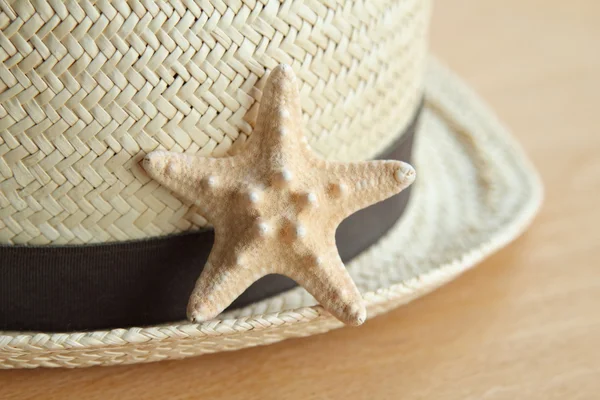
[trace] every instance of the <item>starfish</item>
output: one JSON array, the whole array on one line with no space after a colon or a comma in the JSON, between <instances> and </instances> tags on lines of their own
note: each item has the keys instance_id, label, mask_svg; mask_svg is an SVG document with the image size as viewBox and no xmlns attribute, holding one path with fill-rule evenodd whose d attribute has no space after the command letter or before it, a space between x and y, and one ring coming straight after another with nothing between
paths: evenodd
<instances>
[{"instance_id":1,"label":"starfish","mask_svg":"<svg viewBox=\"0 0 600 400\"><path fill-rule=\"evenodd\" d=\"M201 212L214 227L215 239L210 255L190 297L187 310L188 319L197 322L213 319L229 305L251 284L267 274L276 273L288 276L302 286L334 316L346 324L361 325L367 317L362 297L339 256L335 241L335 231L340 222L351 214L400 192L415 180L415 171L410 165L399 161L384 161L340 162L324 160L313 152L302 132L302 114L296 78L290 66L280 65L271 72L264 89L254 130L241 151L231 157L216 158L162 151L151 152L143 160L144 168L150 176L166 187L197 205Z\"/></svg>"}]
</instances>

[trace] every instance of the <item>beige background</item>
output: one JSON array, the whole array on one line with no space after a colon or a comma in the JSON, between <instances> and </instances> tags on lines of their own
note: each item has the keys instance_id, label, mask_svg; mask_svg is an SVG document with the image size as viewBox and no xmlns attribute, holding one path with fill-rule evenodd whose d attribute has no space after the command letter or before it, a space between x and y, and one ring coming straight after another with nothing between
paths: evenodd
<instances>
[{"instance_id":1,"label":"beige background","mask_svg":"<svg viewBox=\"0 0 600 400\"><path fill-rule=\"evenodd\" d=\"M433 16L432 49L467 80L489 102L518 137L540 169L546 185L547 200L532 229L518 241L451 284L426 297L357 328L348 328L311 338L293 340L270 346L179 361L145 365L79 370L45 370L0 372L0 398L73 398L143 398L147 399L256 398L377 399L381 398L508 399L598 399L600 392L600 2L593 0L485 0L439 0Z\"/></svg>"}]
</instances>

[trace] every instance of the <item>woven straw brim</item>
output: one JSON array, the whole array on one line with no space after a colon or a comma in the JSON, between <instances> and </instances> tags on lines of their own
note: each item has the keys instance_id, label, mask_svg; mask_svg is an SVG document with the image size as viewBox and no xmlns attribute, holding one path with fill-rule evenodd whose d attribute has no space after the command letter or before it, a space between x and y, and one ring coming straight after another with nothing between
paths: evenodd
<instances>
[{"instance_id":1,"label":"woven straw brim","mask_svg":"<svg viewBox=\"0 0 600 400\"><path fill-rule=\"evenodd\" d=\"M418 176L409 205L403 217L392 230L375 245L348 264L348 269L365 298L370 318L414 299L451 280L518 236L532 219L541 202L542 192L539 178L520 148L493 115L454 75L432 60L426 78L426 105L419 129L415 160ZM171 325L92 332L57 334L0 332L0 368L35 367L78 367L135 363L187 357L272 343L289 338L312 335L341 327L341 323L332 317L303 289L298 288L281 295L223 315L217 320L196 324L184 322Z\"/></svg>"}]
</instances>

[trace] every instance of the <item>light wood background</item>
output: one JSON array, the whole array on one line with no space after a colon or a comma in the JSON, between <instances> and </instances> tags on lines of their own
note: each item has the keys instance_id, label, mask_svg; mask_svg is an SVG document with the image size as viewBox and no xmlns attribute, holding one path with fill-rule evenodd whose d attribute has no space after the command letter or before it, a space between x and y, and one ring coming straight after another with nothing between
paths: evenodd
<instances>
[{"instance_id":1,"label":"light wood background","mask_svg":"<svg viewBox=\"0 0 600 400\"><path fill-rule=\"evenodd\" d=\"M596 0L439 0L435 9L431 39L433 51L464 77L492 106L523 143L541 172L546 185L546 202L538 218L525 236L472 271L438 291L356 329L349 328L310 338L293 340L271 346L180 361L144 365L80 370L41 370L0 372L0 398L36 399L81 398L93 399L132 398L157 399L269 398L362 399L400 398L408 399L600 399L600 3Z\"/></svg>"}]
</instances>

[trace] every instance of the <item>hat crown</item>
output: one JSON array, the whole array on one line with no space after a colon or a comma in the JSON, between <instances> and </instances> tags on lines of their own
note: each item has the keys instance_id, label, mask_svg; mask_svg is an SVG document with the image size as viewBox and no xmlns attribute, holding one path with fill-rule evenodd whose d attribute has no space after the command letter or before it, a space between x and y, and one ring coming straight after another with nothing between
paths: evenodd
<instances>
[{"instance_id":1,"label":"hat crown","mask_svg":"<svg viewBox=\"0 0 600 400\"><path fill-rule=\"evenodd\" d=\"M69 244L131 240L205 227L206 222L197 209L150 180L138 163L150 151L162 149L216 156L235 152L252 133L266 75L281 62L291 65L297 75L307 139L316 152L329 159L354 160L370 158L385 149L409 123L421 100L430 0L272 1L225 3L221 1L167 1L78 3L9 1L0 5L0 31L6 40L0 42L3 51L0 96L2 135L0 142L0 243Z\"/></svg>"}]
</instances>

